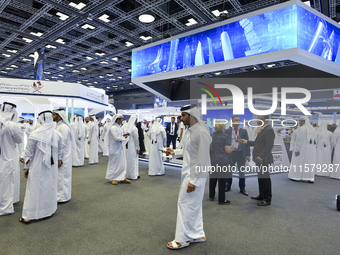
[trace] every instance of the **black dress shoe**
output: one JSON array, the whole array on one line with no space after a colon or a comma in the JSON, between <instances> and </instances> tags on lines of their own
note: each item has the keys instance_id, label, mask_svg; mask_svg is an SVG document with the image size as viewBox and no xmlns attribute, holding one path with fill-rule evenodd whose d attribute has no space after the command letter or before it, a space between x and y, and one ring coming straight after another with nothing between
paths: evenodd
<instances>
[{"instance_id":1,"label":"black dress shoe","mask_svg":"<svg viewBox=\"0 0 340 255\"><path fill-rule=\"evenodd\" d=\"M248 196L248 191L247 193L245 189L241 189L240 192L242 194L246 196Z\"/></svg>"},{"instance_id":2,"label":"black dress shoe","mask_svg":"<svg viewBox=\"0 0 340 255\"><path fill-rule=\"evenodd\" d=\"M209 198L210 201L214 201L214 198Z\"/></svg>"},{"instance_id":3,"label":"black dress shoe","mask_svg":"<svg viewBox=\"0 0 340 255\"><path fill-rule=\"evenodd\" d=\"M225 190L225 192L228 192L232 189L230 187L226 187Z\"/></svg>"},{"instance_id":4,"label":"black dress shoe","mask_svg":"<svg viewBox=\"0 0 340 255\"><path fill-rule=\"evenodd\" d=\"M259 196L256 197L251 197L251 199L257 200L261 200L260 201L264 199Z\"/></svg>"},{"instance_id":5,"label":"black dress shoe","mask_svg":"<svg viewBox=\"0 0 340 255\"><path fill-rule=\"evenodd\" d=\"M222 205L226 205L232 203L228 200L224 200L224 202L218 202L218 204Z\"/></svg>"},{"instance_id":6,"label":"black dress shoe","mask_svg":"<svg viewBox=\"0 0 340 255\"><path fill-rule=\"evenodd\" d=\"M267 206L271 204L271 202L263 200L259 202L256 204L259 206Z\"/></svg>"}]
</instances>

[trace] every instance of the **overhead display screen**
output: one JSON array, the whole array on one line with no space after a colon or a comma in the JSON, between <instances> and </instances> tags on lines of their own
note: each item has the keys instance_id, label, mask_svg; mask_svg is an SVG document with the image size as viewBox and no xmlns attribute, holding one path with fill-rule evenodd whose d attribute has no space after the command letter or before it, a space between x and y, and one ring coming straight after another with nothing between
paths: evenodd
<instances>
[{"instance_id":1,"label":"overhead display screen","mask_svg":"<svg viewBox=\"0 0 340 255\"><path fill-rule=\"evenodd\" d=\"M294 48L300 48L329 60L340 64L339 40L340 29L312 13L297 5L293 5L284 8L244 19L225 25L171 41L138 51L132 53L132 78L134 78L193 67L224 61Z\"/></svg>"}]
</instances>

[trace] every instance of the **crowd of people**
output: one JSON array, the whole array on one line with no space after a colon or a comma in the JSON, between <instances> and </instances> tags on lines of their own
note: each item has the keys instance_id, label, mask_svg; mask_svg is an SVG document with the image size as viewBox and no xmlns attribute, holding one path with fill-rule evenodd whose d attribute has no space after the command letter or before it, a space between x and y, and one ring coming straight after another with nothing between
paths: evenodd
<instances>
[{"instance_id":1,"label":"crowd of people","mask_svg":"<svg viewBox=\"0 0 340 255\"><path fill-rule=\"evenodd\" d=\"M71 200L72 182L72 167L83 166L86 158L90 165L97 164L99 152L108 157L108 162L105 178L114 185L123 184L131 184L131 180L140 179L138 155L149 154L149 164L148 175L153 176L165 175L163 156L179 155L183 157L181 184L177 206L178 210L175 239L166 246L171 249L185 248L193 242L206 242L206 237L203 229L202 204L206 181L209 175L207 168L223 169L233 167L238 169L240 194L247 196L244 170L242 168L251 157L256 164L258 177L259 194L250 198L258 201L257 206L267 206L271 204L272 196L272 185L268 169L273 162L272 150L274 146L275 132L268 122L270 116L258 116L257 122L260 127L255 132L247 125L241 129L239 116L232 116L232 125L226 128L225 121L215 120L214 132L210 135L209 128L204 122L196 105L189 105L181 108L182 115L176 120L174 116L165 128L162 124L162 118L158 117L149 123L145 120L137 123L137 117L132 115L126 123L123 115L119 114L109 117L101 124L94 114L84 119L79 115L75 116L71 125L64 109L48 110L40 113L35 127L32 120L27 124L23 118L17 116L16 105L5 101L1 106L0 117L0 216L14 213L13 204L19 202L20 186L20 161L24 166L24 175L27 179L26 191L23 206L22 217L18 220L26 225L36 220L52 216L57 211L57 204L65 203ZM327 123L321 122L317 130L310 123L308 117L299 118L299 127L293 131L290 149L293 154L288 179L307 181L313 183L315 174L340 179L340 172L335 166L340 164L340 130L335 129L334 133L327 130ZM218 203L222 205L231 204L224 196L232 188L232 171L222 172L215 171L210 173L209 188L209 198L212 202L215 198L215 190L218 182ZM24 143L25 132L27 137L27 144ZM254 142L249 138L255 137ZM332 160L332 150L334 155Z\"/></svg>"}]
</instances>

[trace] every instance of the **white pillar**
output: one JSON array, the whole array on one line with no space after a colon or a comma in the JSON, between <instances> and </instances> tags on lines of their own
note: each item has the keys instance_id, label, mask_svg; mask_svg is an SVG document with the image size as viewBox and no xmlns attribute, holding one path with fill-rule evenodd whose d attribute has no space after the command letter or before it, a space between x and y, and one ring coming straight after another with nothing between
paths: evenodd
<instances>
[{"instance_id":1,"label":"white pillar","mask_svg":"<svg viewBox=\"0 0 340 255\"><path fill-rule=\"evenodd\" d=\"M71 119L70 123L73 123L74 111L74 99L72 99L71 102L71 108L72 106L71 111Z\"/></svg>"}]
</instances>

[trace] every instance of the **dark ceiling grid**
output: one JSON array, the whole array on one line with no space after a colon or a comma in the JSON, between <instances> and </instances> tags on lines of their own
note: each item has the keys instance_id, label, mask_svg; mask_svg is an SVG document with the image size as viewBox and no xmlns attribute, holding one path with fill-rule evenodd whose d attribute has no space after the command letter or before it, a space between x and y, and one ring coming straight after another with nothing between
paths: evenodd
<instances>
[{"instance_id":1,"label":"dark ceiling grid","mask_svg":"<svg viewBox=\"0 0 340 255\"><path fill-rule=\"evenodd\" d=\"M24 63L23 59L36 50L49 44L58 48L45 48L46 52L46 77L51 80L61 79L67 82L76 82L80 81L85 85L90 85L103 88L109 87L108 92L137 88L137 85L130 85L131 51L135 47L162 39L165 33L175 35L185 31L218 21L220 19L214 16L211 11L217 9L222 12L225 7L228 11L228 17L232 17L281 2L281 0L153 0L85 0L87 6L80 10L68 5L72 0L35 0L32 7L15 0L2 0L0 4L0 69L2 75L8 77L26 78L30 79L33 74L33 61ZM235 73L253 71L270 68L265 64L259 64L253 69L246 67L220 71L225 75ZM156 20L149 24L141 23L138 19L139 15L150 11L156 16ZM340 0L330 0L331 12L340 6ZM275 68L282 66L293 65L298 63L281 61L276 63ZM98 18L105 13L110 15L110 22L106 23ZM194 18L198 23L189 27L185 25L187 19ZM60 12L70 17L64 21L60 20L56 13ZM97 27L93 30L81 28L85 23ZM43 36L39 37L29 34L33 31L42 31ZM140 38L141 35L151 35L152 39L145 41ZM320 0L312 0L312 6L318 7ZM67 43L61 44L55 41L59 38L63 38ZM19 67L12 70L5 70L14 64ZM106 52L104 56L95 55L97 51ZM132 47L126 47L125 41L133 43ZM34 41L27 43L21 38L24 37ZM9 53L8 50L17 50L17 53ZM208 73L207 77L214 76L214 73ZM8 58L1 54L8 54L12 56ZM118 61L111 60L114 57L119 57ZM8 11L16 8L19 12ZM121 75L123 79L116 79ZM116 78L115 82L109 79ZM85 59L87 55L91 60ZM51 79L52 75L57 79ZM112 85L118 86L113 89Z\"/></svg>"}]
</instances>

